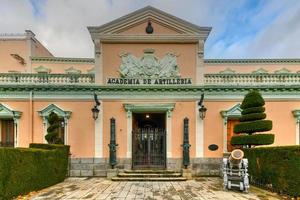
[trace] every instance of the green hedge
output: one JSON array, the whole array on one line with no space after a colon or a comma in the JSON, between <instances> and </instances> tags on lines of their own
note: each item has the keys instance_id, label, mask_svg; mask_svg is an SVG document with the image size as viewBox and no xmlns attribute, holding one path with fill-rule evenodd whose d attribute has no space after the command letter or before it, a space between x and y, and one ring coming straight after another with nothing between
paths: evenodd
<instances>
[{"instance_id":1,"label":"green hedge","mask_svg":"<svg viewBox=\"0 0 300 200\"><path fill-rule=\"evenodd\" d=\"M247 108L242 110L241 114L244 115L252 113L261 113L265 112L265 107L258 106L260 107L255 107Z\"/></svg>"},{"instance_id":2,"label":"green hedge","mask_svg":"<svg viewBox=\"0 0 300 200\"><path fill-rule=\"evenodd\" d=\"M295 146L269 147L264 147L248 149L244 149L245 155L249 161L249 169L248 167L251 182L262 186L267 187L280 193L285 194L296 197L296 196L300 196L300 146L299 145Z\"/></svg>"},{"instance_id":3,"label":"green hedge","mask_svg":"<svg viewBox=\"0 0 300 200\"><path fill-rule=\"evenodd\" d=\"M239 120L240 122L249 121L259 120L264 119L266 118L266 114L264 113L248 113L250 114L241 115L243 116L239 118Z\"/></svg>"},{"instance_id":4,"label":"green hedge","mask_svg":"<svg viewBox=\"0 0 300 200\"><path fill-rule=\"evenodd\" d=\"M273 144L274 140L274 134L256 134L254 135L243 135L233 136L231 139L231 145L266 145Z\"/></svg>"},{"instance_id":5,"label":"green hedge","mask_svg":"<svg viewBox=\"0 0 300 200\"><path fill-rule=\"evenodd\" d=\"M0 148L0 192L0 199L10 199L19 195L44 188L60 182L64 180L67 174L68 164L69 146L40 144L31 144L29 148Z\"/></svg>"},{"instance_id":6,"label":"green hedge","mask_svg":"<svg viewBox=\"0 0 300 200\"><path fill-rule=\"evenodd\" d=\"M234 126L234 132L237 133L248 133L261 132L268 131L272 129L272 121L270 120L258 120L256 121L242 122Z\"/></svg>"}]
</instances>

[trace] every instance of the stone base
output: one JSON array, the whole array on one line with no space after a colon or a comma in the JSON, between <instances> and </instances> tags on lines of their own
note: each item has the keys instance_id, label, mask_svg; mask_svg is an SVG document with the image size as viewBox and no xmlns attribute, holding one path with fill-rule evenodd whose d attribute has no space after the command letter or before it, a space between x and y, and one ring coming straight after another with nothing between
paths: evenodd
<instances>
[{"instance_id":1,"label":"stone base","mask_svg":"<svg viewBox=\"0 0 300 200\"><path fill-rule=\"evenodd\" d=\"M118 169L107 169L107 179L111 180L113 177L117 177L118 171Z\"/></svg>"},{"instance_id":2,"label":"stone base","mask_svg":"<svg viewBox=\"0 0 300 200\"><path fill-rule=\"evenodd\" d=\"M192 176L220 176L221 173L222 161L223 158L195 158L191 159L191 164Z\"/></svg>"},{"instance_id":3,"label":"stone base","mask_svg":"<svg viewBox=\"0 0 300 200\"><path fill-rule=\"evenodd\" d=\"M109 166L109 162L108 158L71 158L70 161L69 171L69 175L73 177L81 177L81 176L85 177L94 176L107 177L107 173L111 166ZM192 176L219 176L221 171L222 162L222 158L191 158L191 164L189 167ZM181 172L183 167L181 158L167 158L167 170L173 170L177 172ZM128 169L132 169L132 162L131 158L122 158L117 160L117 164L115 168L119 170Z\"/></svg>"},{"instance_id":4,"label":"stone base","mask_svg":"<svg viewBox=\"0 0 300 200\"><path fill-rule=\"evenodd\" d=\"M182 176L187 179L190 180L192 179L192 174L190 169L182 169Z\"/></svg>"}]
</instances>

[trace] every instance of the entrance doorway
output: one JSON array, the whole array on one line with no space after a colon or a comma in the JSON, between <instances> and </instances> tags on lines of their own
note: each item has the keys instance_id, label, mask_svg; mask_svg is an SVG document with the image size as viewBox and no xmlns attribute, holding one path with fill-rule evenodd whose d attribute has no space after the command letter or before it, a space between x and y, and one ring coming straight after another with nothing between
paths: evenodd
<instances>
[{"instance_id":1,"label":"entrance doorway","mask_svg":"<svg viewBox=\"0 0 300 200\"><path fill-rule=\"evenodd\" d=\"M148 169L146 168L164 169L166 166L166 129L165 131L166 123L166 113L133 113L133 117L132 146L132 159L133 169Z\"/></svg>"}]
</instances>

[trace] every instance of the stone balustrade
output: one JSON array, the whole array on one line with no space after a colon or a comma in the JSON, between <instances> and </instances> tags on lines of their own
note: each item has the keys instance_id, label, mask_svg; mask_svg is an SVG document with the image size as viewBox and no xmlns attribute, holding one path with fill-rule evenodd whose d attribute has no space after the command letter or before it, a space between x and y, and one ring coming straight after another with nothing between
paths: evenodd
<instances>
[{"instance_id":1,"label":"stone balustrade","mask_svg":"<svg viewBox=\"0 0 300 200\"><path fill-rule=\"evenodd\" d=\"M205 74L205 79L204 81L206 85L258 85L296 85L300 84L300 73L293 73L275 74L271 74L266 73L262 74Z\"/></svg>"},{"instance_id":2,"label":"stone balustrade","mask_svg":"<svg viewBox=\"0 0 300 200\"><path fill-rule=\"evenodd\" d=\"M95 81L94 74L44 74L24 73L0 73L0 84L93 84Z\"/></svg>"},{"instance_id":3,"label":"stone balustrade","mask_svg":"<svg viewBox=\"0 0 300 200\"><path fill-rule=\"evenodd\" d=\"M287 73L285 74L205 74L204 79L206 85L254 85L300 85L300 73ZM27 73L0 73L0 84L95 84L95 78L94 74L49 74Z\"/></svg>"}]
</instances>

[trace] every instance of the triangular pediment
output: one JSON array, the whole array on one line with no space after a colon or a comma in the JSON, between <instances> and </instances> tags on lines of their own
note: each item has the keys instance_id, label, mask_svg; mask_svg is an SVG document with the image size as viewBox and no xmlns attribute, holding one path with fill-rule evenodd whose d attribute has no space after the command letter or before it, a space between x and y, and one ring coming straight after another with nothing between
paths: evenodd
<instances>
[{"instance_id":1,"label":"triangular pediment","mask_svg":"<svg viewBox=\"0 0 300 200\"><path fill-rule=\"evenodd\" d=\"M38 112L40 116L44 117L48 117L52 111L53 112L56 113L58 116L63 117L69 119L72 112L70 111L66 111L54 104L51 104L49 105L43 109L39 111Z\"/></svg>"},{"instance_id":2,"label":"triangular pediment","mask_svg":"<svg viewBox=\"0 0 300 200\"><path fill-rule=\"evenodd\" d=\"M154 28L153 35L158 34L180 34L197 35L201 35L206 38L208 35L211 29L210 27L201 27L169 14L153 7L148 6L119 18L101 26L96 26L88 27L93 39L94 34L139 34L143 33L147 35L146 31L144 31L148 22L150 22ZM155 29L158 29L157 33Z\"/></svg>"},{"instance_id":3,"label":"triangular pediment","mask_svg":"<svg viewBox=\"0 0 300 200\"><path fill-rule=\"evenodd\" d=\"M0 104L0 117L1 119L6 118L15 118L17 119L21 117L22 112L13 110L13 109L3 104Z\"/></svg>"},{"instance_id":4,"label":"triangular pediment","mask_svg":"<svg viewBox=\"0 0 300 200\"><path fill-rule=\"evenodd\" d=\"M223 118L237 118L241 116L242 109L240 108L241 104L239 103L237 104L236 105L232 107L227 110L221 111L220 114L221 114Z\"/></svg>"}]
</instances>

